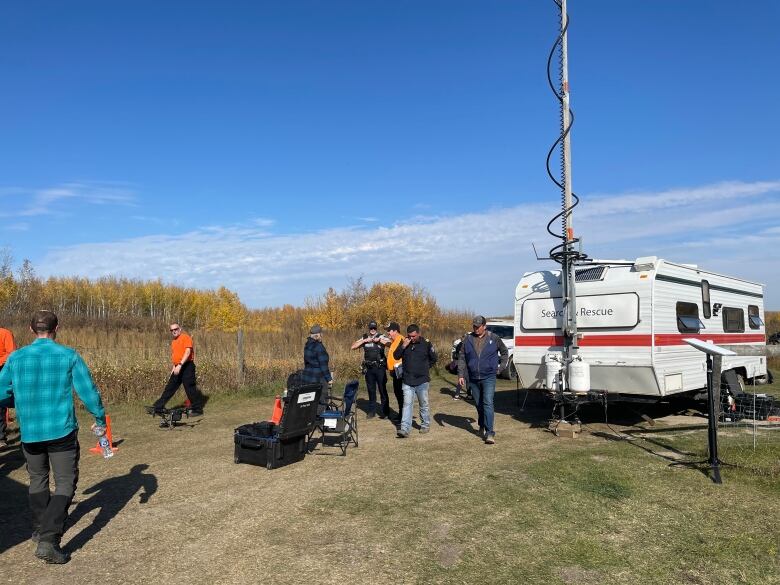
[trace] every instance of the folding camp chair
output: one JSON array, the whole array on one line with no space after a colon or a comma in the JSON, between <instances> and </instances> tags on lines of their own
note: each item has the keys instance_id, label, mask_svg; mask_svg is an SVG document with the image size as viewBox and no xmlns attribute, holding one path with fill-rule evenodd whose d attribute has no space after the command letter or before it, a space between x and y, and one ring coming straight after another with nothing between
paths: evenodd
<instances>
[{"instance_id":1,"label":"folding camp chair","mask_svg":"<svg viewBox=\"0 0 780 585\"><path fill-rule=\"evenodd\" d=\"M234 430L234 462L265 466L271 469L299 461L303 459L307 450L309 437L316 423L318 402L322 388L322 384L305 384L288 390L281 418L276 425L274 420L242 425Z\"/></svg>"},{"instance_id":2,"label":"folding camp chair","mask_svg":"<svg viewBox=\"0 0 780 585\"><path fill-rule=\"evenodd\" d=\"M337 437L332 446L337 446L341 449L342 455L346 456L347 447L352 443L358 448L358 435L357 418L353 409L359 385L358 380L351 380L345 386L342 398L331 396L326 409L319 413L314 428L309 437L310 444L316 434L322 446L327 446L326 436Z\"/></svg>"}]
</instances>

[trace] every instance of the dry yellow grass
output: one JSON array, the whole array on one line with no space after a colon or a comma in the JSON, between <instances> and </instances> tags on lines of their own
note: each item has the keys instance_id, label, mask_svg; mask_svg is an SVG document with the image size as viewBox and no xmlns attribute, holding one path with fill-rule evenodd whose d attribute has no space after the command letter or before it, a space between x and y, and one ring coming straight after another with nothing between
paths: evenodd
<instances>
[{"instance_id":1,"label":"dry yellow grass","mask_svg":"<svg viewBox=\"0 0 780 585\"><path fill-rule=\"evenodd\" d=\"M77 349L88 364L105 400L109 403L151 399L158 397L170 372L170 340L167 325L148 330L118 329L102 326L68 326L66 321L61 328L57 341ZM244 332L244 369L239 371L238 334L196 329L189 332L194 339L199 385L204 392L211 395L232 392L242 388L251 388L266 394L276 392L292 372L303 367L303 347L306 337L304 331L260 332ZM337 380L359 377L361 351L350 351L350 346L362 333L357 331L325 332L324 342L331 359L331 368ZM451 343L462 331L425 332L436 344L440 355L439 368L449 361ZM11 326L19 345L28 344L33 336L21 326Z\"/></svg>"}]
</instances>

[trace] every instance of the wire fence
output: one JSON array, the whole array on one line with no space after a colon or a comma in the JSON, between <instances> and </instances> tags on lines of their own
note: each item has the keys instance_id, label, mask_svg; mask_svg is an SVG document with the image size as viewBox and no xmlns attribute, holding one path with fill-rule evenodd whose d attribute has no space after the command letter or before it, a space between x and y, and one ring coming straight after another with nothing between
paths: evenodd
<instances>
[{"instance_id":1,"label":"wire fence","mask_svg":"<svg viewBox=\"0 0 780 585\"><path fill-rule=\"evenodd\" d=\"M211 394L235 391L244 388L252 388L271 393L281 388L289 374L303 367L303 346L306 339L296 332L242 332L192 331L199 388ZM63 337L62 342L79 351L89 366L104 398L109 402L143 400L157 397L167 381L172 366L170 358L170 341L161 336L140 332L123 332L119 333L90 331ZM330 356L330 368L338 383L359 377L363 351L351 351L350 346L361 335L353 332L334 332L325 335L324 342ZM433 331L431 337L440 350L440 365L446 364L452 339L461 332Z\"/></svg>"},{"instance_id":2,"label":"wire fence","mask_svg":"<svg viewBox=\"0 0 780 585\"><path fill-rule=\"evenodd\" d=\"M731 467L737 472L745 472L769 479L780 479L780 402L777 384L761 385L750 383L740 392L729 392L725 385L721 385L721 409L718 426L719 457L727 467Z\"/></svg>"}]
</instances>

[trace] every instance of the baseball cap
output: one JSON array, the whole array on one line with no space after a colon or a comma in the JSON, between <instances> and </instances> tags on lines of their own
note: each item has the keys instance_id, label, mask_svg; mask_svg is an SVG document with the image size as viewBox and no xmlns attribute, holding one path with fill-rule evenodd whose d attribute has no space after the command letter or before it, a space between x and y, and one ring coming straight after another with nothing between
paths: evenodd
<instances>
[{"instance_id":1,"label":"baseball cap","mask_svg":"<svg viewBox=\"0 0 780 585\"><path fill-rule=\"evenodd\" d=\"M371 329L377 329L378 327L376 322L374 321L372 321L368 323L368 328Z\"/></svg>"},{"instance_id":2,"label":"baseball cap","mask_svg":"<svg viewBox=\"0 0 780 585\"><path fill-rule=\"evenodd\" d=\"M391 322L386 326L386 331L395 331L400 332L400 325L396 322Z\"/></svg>"},{"instance_id":3,"label":"baseball cap","mask_svg":"<svg viewBox=\"0 0 780 585\"><path fill-rule=\"evenodd\" d=\"M481 326L486 324L486 320L484 316L478 315L473 318L472 323L475 326Z\"/></svg>"},{"instance_id":4,"label":"baseball cap","mask_svg":"<svg viewBox=\"0 0 780 585\"><path fill-rule=\"evenodd\" d=\"M322 333L322 328L317 323L310 328L310 334L315 334Z\"/></svg>"}]
</instances>

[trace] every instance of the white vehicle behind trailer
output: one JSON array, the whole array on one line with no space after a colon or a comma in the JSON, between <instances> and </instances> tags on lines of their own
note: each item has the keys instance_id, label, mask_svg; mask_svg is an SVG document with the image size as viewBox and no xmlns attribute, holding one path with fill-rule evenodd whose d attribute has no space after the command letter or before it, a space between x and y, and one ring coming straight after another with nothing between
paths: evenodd
<instances>
[{"instance_id":1,"label":"white vehicle behind trailer","mask_svg":"<svg viewBox=\"0 0 780 585\"><path fill-rule=\"evenodd\" d=\"M500 337L506 346L508 351L509 364L500 377L512 380L516 379L517 375L514 367L513 360L514 342L515 338L514 331L514 322L511 320L497 319L487 319L486 329L494 333Z\"/></svg>"},{"instance_id":2,"label":"white vehicle behind trailer","mask_svg":"<svg viewBox=\"0 0 780 585\"><path fill-rule=\"evenodd\" d=\"M631 398L657 398L686 393L697 393L706 388L706 367L704 355L684 342L689 337L717 344L765 344L763 288L760 284L653 257L645 257L632 261L601 261L576 268L577 360L588 365L590 398L603 393ZM560 367L563 338L561 333L563 313L560 270L527 272L517 286L515 300L515 345L513 356L515 367L526 387L553 389L556 369ZM736 356L723 359L723 373L731 370L741 379L765 380L767 373L765 356Z\"/></svg>"}]
</instances>

